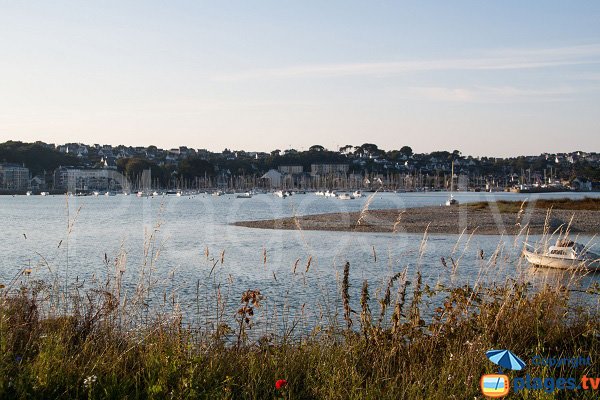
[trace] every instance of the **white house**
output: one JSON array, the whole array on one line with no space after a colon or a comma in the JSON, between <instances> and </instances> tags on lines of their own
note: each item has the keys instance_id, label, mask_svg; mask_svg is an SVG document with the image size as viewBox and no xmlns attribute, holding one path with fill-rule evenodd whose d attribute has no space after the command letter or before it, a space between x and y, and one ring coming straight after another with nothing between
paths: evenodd
<instances>
[{"instance_id":1,"label":"white house","mask_svg":"<svg viewBox=\"0 0 600 400\"><path fill-rule=\"evenodd\" d=\"M270 181L270 185L272 188L276 188L281 187L282 179L283 173L282 175L279 171L272 169L271 169L260 178L264 179L268 179Z\"/></svg>"}]
</instances>

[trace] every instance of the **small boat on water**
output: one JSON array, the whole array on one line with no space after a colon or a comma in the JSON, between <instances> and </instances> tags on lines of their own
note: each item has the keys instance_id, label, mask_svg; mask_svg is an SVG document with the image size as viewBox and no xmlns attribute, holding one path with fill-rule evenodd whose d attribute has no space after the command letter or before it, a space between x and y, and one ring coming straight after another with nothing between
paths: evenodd
<instances>
[{"instance_id":1,"label":"small boat on water","mask_svg":"<svg viewBox=\"0 0 600 400\"><path fill-rule=\"evenodd\" d=\"M526 249L523 250L523 254L529 263L535 266L567 270L587 270L600 271L600 256L591 252L584 246L567 239L562 239L557 241L556 246L550 246L547 252L541 254L535 250L531 251Z\"/></svg>"},{"instance_id":2,"label":"small boat on water","mask_svg":"<svg viewBox=\"0 0 600 400\"><path fill-rule=\"evenodd\" d=\"M280 190L274 192L274 195L281 198L285 198L289 195L288 192L284 192Z\"/></svg>"},{"instance_id":3,"label":"small boat on water","mask_svg":"<svg viewBox=\"0 0 600 400\"><path fill-rule=\"evenodd\" d=\"M116 196L116 193L111 191L108 191L103 194L108 197Z\"/></svg>"},{"instance_id":4,"label":"small boat on water","mask_svg":"<svg viewBox=\"0 0 600 400\"><path fill-rule=\"evenodd\" d=\"M241 193L237 194L236 198L252 198L252 194L249 192L244 192L246 193Z\"/></svg>"},{"instance_id":5,"label":"small boat on water","mask_svg":"<svg viewBox=\"0 0 600 400\"><path fill-rule=\"evenodd\" d=\"M27 191L26 194L27 196L31 196L32 195L32 191Z\"/></svg>"},{"instance_id":6,"label":"small boat on water","mask_svg":"<svg viewBox=\"0 0 600 400\"><path fill-rule=\"evenodd\" d=\"M216 190L218 191L214 191L212 194L212 196L222 196L223 194L224 193L220 190Z\"/></svg>"},{"instance_id":7,"label":"small boat on water","mask_svg":"<svg viewBox=\"0 0 600 400\"><path fill-rule=\"evenodd\" d=\"M44 192L46 191L42 192L39 194L42 196L48 196L49 194L49 192Z\"/></svg>"},{"instance_id":8,"label":"small boat on water","mask_svg":"<svg viewBox=\"0 0 600 400\"><path fill-rule=\"evenodd\" d=\"M359 198L363 196L361 191L359 190L355 191L353 194L354 198Z\"/></svg>"},{"instance_id":9,"label":"small boat on water","mask_svg":"<svg viewBox=\"0 0 600 400\"><path fill-rule=\"evenodd\" d=\"M355 197L347 193L343 193L345 194L340 194L338 197L339 200L351 200Z\"/></svg>"},{"instance_id":10,"label":"small boat on water","mask_svg":"<svg viewBox=\"0 0 600 400\"><path fill-rule=\"evenodd\" d=\"M452 162L451 175L451 184L450 195L445 204L447 206L459 205L458 200L455 199L453 195L454 181L454 161Z\"/></svg>"}]
</instances>

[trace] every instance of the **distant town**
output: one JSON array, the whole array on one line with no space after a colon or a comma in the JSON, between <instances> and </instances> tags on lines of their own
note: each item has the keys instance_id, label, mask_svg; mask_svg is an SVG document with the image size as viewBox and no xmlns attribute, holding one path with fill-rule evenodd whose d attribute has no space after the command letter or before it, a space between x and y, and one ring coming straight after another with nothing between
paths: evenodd
<instances>
[{"instance_id":1,"label":"distant town","mask_svg":"<svg viewBox=\"0 0 600 400\"><path fill-rule=\"evenodd\" d=\"M0 144L0 194L49 193L88 193L94 191L129 192L144 190L214 190L243 191L253 189L273 190L280 189L301 190L340 189L422 191L448 190L452 184L458 191L507 191L530 192L559 191L600 191L600 153L582 151L504 158L467 156L456 150L416 154L408 145L395 150L380 149L376 144L366 143L359 146L347 145L337 149L327 149L319 145L312 146L306 151L291 149L256 152L226 149L221 152L214 152L182 146L170 149L160 149L155 146L139 147L76 143L57 144L10 141Z\"/></svg>"}]
</instances>

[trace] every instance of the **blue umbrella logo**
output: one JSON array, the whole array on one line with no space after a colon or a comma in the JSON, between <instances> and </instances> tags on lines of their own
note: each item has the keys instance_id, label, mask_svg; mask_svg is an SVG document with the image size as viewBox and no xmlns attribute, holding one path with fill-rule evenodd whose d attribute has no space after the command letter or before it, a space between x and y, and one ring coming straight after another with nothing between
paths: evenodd
<instances>
[{"instance_id":1,"label":"blue umbrella logo","mask_svg":"<svg viewBox=\"0 0 600 400\"><path fill-rule=\"evenodd\" d=\"M490 350L486 352L486 355L490 361L502 368L513 370L522 370L526 366L525 362L515 355L515 354L508 350Z\"/></svg>"}]
</instances>

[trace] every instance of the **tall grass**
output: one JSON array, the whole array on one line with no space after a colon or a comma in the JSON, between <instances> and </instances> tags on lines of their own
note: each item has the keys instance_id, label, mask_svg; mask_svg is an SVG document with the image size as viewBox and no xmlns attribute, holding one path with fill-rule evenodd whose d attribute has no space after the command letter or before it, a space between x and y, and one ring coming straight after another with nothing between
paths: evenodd
<instances>
[{"instance_id":1,"label":"tall grass","mask_svg":"<svg viewBox=\"0 0 600 400\"><path fill-rule=\"evenodd\" d=\"M134 331L124 329L118 321L121 305L107 292L89 291L73 304L73 315L43 317L39 311L43 288L21 288L18 292L3 296L0 308L0 398L247 398L252 399L273 398L278 395L273 385L277 379L287 379L288 398L461 399L479 397L478 381L481 374L494 372L497 368L487 361L484 354L487 349L507 348L527 359L539 354L563 356L599 354L600 323L595 313L570 307L566 288L546 286L534 292L528 284L509 280L499 286L425 289L418 274L414 284L399 279L398 292L390 324L372 324L367 282L361 289L362 306L357 329L337 327L278 342L264 337L251 342L245 334L253 314L252 309L260 300L260 292L242 293L237 332L230 324L222 323L209 333L186 326L175 316L157 316ZM564 366L554 372L530 365L527 371L531 376L597 376L599 369L593 366L577 370ZM423 296L441 295L445 298L428 321L424 321L420 313ZM554 398L549 394L531 392L521 398ZM238 338L235 346L228 345L231 334ZM406 305L409 286L412 290L411 300ZM343 316L350 322L352 317L349 312Z\"/></svg>"}]
</instances>

